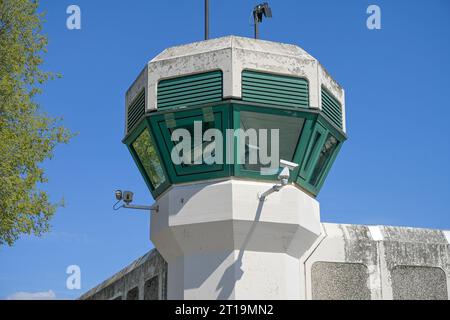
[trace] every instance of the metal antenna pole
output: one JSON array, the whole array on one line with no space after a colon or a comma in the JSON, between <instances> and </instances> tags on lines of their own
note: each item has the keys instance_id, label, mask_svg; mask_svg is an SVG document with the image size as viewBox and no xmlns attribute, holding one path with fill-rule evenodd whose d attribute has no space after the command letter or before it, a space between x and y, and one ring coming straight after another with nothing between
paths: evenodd
<instances>
[{"instance_id":1,"label":"metal antenna pole","mask_svg":"<svg viewBox=\"0 0 450 320\"><path fill-rule=\"evenodd\" d=\"M209 38L209 0L205 0L205 7L204 5L205 13L205 36L204 34L205 40L208 40Z\"/></svg>"},{"instance_id":2,"label":"metal antenna pole","mask_svg":"<svg viewBox=\"0 0 450 320\"><path fill-rule=\"evenodd\" d=\"M254 24L254 38L257 39L259 38L259 24L258 19L255 15Z\"/></svg>"}]
</instances>

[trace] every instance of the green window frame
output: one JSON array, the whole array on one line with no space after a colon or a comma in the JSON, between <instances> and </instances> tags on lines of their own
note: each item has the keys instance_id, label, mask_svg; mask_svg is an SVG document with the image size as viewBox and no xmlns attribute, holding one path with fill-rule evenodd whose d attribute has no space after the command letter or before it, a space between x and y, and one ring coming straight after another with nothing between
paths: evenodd
<instances>
[{"instance_id":1,"label":"green window frame","mask_svg":"<svg viewBox=\"0 0 450 320\"><path fill-rule=\"evenodd\" d=\"M315 165L312 171L310 176L309 183L314 186L317 186L318 182L319 182L322 175L335 150L339 144L338 140L332 135L328 134L322 147L320 151Z\"/></svg>"},{"instance_id":2,"label":"green window frame","mask_svg":"<svg viewBox=\"0 0 450 320\"><path fill-rule=\"evenodd\" d=\"M242 104L233 104L233 126L235 130L241 128L241 112L253 112L266 115L285 116L291 118L293 117L303 119L303 124L297 141L294 145L294 149L292 152L293 157L290 159L283 159L285 160L292 161L300 164L302 156L302 151L306 148L313 125L317 117L316 114L304 111L285 108L281 108L265 106L265 107ZM239 137L234 136L234 175L237 176L246 177L261 180L278 180L278 172L272 175L261 175L259 170L248 170L242 165L237 163L240 156L239 151L239 146L240 144ZM298 169L296 169L291 176L291 181L294 181L297 175ZM280 145L284 142L280 141Z\"/></svg>"},{"instance_id":3,"label":"green window frame","mask_svg":"<svg viewBox=\"0 0 450 320\"><path fill-rule=\"evenodd\" d=\"M156 198L169 187L171 183L165 165L158 148L157 143L147 120L146 118L145 120L141 121L129 136L124 141L131 155L141 174L142 175L147 186L151 192L153 197ZM136 150L134 143L146 132L149 133L147 137L149 140L150 148L153 148L153 155L148 157L153 158L156 164L160 166L160 173L165 178L157 184L149 171L149 163L144 163L143 154Z\"/></svg>"},{"instance_id":4,"label":"green window frame","mask_svg":"<svg viewBox=\"0 0 450 320\"><path fill-rule=\"evenodd\" d=\"M227 164L226 160L230 155L226 153L228 141L226 129L231 129L235 130L241 128L241 117L247 113L257 113L257 116L250 115L246 130L251 127L272 129L279 123L281 127L280 138L280 145L283 144L283 123L288 127L287 140L287 145L292 145L292 152L288 152L289 156L293 155L293 159L284 159L300 164L292 173L290 181L295 183L314 197L319 192L342 145L346 138L345 133L330 122L326 115L315 109L305 109L276 106L231 100L227 101L182 109L158 111L146 115L125 138L124 141L154 198L162 194L170 185L174 184L224 178L233 176L263 181L278 181L278 172L271 175L262 175L258 167L245 167L238 163L240 148L239 136L233 135L234 148L233 153L233 163ZM203 133L207 128L204 123L210 123L209 127L218 129L222 132L224 152L223 164L176 165L172 162L171 155L172 148L180 142L171 141L171 132L176 128L182 127L192 131L192 125L195 121L203 121ZM151 159L161 166L165 178L162 182L155 181L155 175L150 174L148 166L139 154L133 144L146 129L153 148ZM277 116L303 119L299 124L303 123L298 139L294 144L294 137L298 133L289 126L296 121L285 121ZM324 146L331 135L336 139L336 146L327 151ZM265 116L274 116L274 124L266 121ZM286 154L280 146L280 158L284 158Z\"/></svg>"},{"instance_id":5,"label":"green window frame","mask_svg":"<svg viewBox=\"0 0 450 320\"><path fill-rule=\"evenodd\" d=\"M320 115L314 127L312 135L309 142L308 148L300 168L296 183L316 196L322 187L325 180L346 138L344 134L335 128L323 115ZM331 152L328 153L326 159L321 159L325 146L330 137L336 140Z\"/></svg>"},{"instance_id":6,"label":"green window frame","mask_svg":"<svg viewBox=\"0 0 450 320\"><path fill-rule=\"evenodd\" d=\"M327 134L327 131L320 124L316 124L313 132L311 138L308 148L302 163L300 167L301 167L300 171L300 175L303 179L308 180L312 172L312 170L316 162L318 156Z\"/></svg>"},{"instance_id":7,"label":"green window frame","mask_svg":"<svg viewBox=\"0 0 450 320\"><path fill-rule=\"evenodd\" d=\"M343 144L343 142L338 139L337 140L337 145L328 159L325 166L324 167L320 173L317 183L313 186L311 187L316 195L321 189L330 171L332 166L338 155Z\"/></svg>"},{"instance_id":8,"label":"green window frame","mask_svg":"<svg viewBox=\"0 0 450 320\"><path fill-rule=\"evenodd\" d=\"M177 142L171 141L171 131L177 128L185 128L191 126L196 121L213 122L212 128L220 129L225 140L225 131L229 126L229 109L228 105L220 105L190 108L182 111L172 112L166 112L154 115L150 117L151 126L162 154L162 156L167 165L167 170L173 182L178 183L202 180L224 177L230 175L230 166L225 163L226 155L224 151L223 158L223 164L195 164L187 166L182 164L174 164L171 158L171 153ZM191 136L192 142L195 137Z\"/></svg>"}]
</instances>

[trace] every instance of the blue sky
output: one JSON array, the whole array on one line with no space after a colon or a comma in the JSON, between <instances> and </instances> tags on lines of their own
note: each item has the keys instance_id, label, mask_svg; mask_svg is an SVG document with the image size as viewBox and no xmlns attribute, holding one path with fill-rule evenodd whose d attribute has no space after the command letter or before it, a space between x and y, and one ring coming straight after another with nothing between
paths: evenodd
<instances>
[{"instance_id":1,"label":"blue sky","mask_svg":"<svg viewBox=\"0 0 450 320\"><path fill-rule=\"evenodd\" d=\"M43 109L52 115L63 115L65 125L79 133L69 145L57 147L54 159L45 163L49 184L45 187L54 201L65 199L66 207L59 210L52 221L53 231L40 238L24 236L12 247L0 247L0 299L21 292L52 292L59 299L74 299L153 247L149 239L149 217L146 213L122 210L117 212L112 210L113 192L117 187L134 190L136 203L153 203L151 197L125 146L121 142L124 130L124 93L147 61L169 46L203 40L203 0L148 1L142 0L117 1L59 0L41 0L41 9L47 12L45 29L50 41L44 69L61 73L63 78L47 83L39 100ZM399 225L445 229L450 229L450 210L447 202L450 196L450 149L448 120L450 116L450 18L450 2L445 0L413 1L332 1L292 1L270 0L274 18L265 21L261 27L261 38L299 45L319 60L346 90L348 140L344 145L319 196L322 220L328 222ZM249 20L251 9L258 1L229 0L225 1L211 0L211 38L228 35L253 36ZM82 290L66 290L66 267L73 264L80 265L82 274ZM366 26L366 8L371 4L379 4L382 14L382 30L368 30ZM69 31L66 27L66 8L71 4L79 5L82 12L82 29Z\"/></svg>"}]
</instances>

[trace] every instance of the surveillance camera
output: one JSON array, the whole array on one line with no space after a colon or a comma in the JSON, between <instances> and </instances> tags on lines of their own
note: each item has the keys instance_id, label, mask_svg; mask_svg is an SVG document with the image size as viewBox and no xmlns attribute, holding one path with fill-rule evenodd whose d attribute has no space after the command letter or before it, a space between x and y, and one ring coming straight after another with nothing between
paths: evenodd
<instances>
[{"instance_id":1,"label":"surveillance camera","mask_svg":"<svg viewBox=\"0 0 450 320\"><path fill-rule=\"evenodd\" d=\"M289 169L286 166L285 169L284 167L278 176L278 179L281 180L289 179L290 175Z\"/></svg>"},{"instance_id":2,"label":"surveillance camera","mask_svg":"<svg viewBox=\"0 0 450 320\"><path fill-rule=\"evenodd\" d=\"M116 200L120 201L120 199L121 201L123 197L122 195L122 191L120 190L116 190L115 193Z\"/></svg>"},{"instance_id":3,"label":"surveillance camera","mask_svg":"<svg viewBox=\"0 0 450 320\"><path fill-rule=\"evenodd\" d=\"M133 200L133 192L129 191L123 191L123 200L126 204L130 204Z\"/></svg>"},{"instance_id":4,"label":"surveillance camera","mask_svg":"<svg viewBox=\"0 0 450 320\"><path fill-rule=\"evenodd\" d=\"M293 170L298 167L298 164L284 160L280 160L280 166L283 168L278 177L278 178L283 186L287 185L290 177L290 170Z\"/></svg>"},{"instance_id":5,"label":"surveillance camera","mask_svg":"<svg viewBox=\"0 0 450 320\"><path fill-rule=\"evenodd\" d=\"M292 170L296 169L299 165L297 163L289 162L291 161L282 160L281 158L280 163L280 167L285 168L289 169L287 170Z\"/></svg>"}]
</instances>

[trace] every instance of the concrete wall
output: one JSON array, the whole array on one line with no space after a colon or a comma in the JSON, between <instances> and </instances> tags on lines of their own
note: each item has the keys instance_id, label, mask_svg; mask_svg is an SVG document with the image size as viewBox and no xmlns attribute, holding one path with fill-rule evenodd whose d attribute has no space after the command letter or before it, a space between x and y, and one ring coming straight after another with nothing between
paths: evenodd
<instances>
[{"instance_id":1,"label":"concrete wall","mask_svg":"<svg viewBox=\"0 0 450 320\"><path fill-rule=\"evenodd\" d=\"M161 300L166 299L166 284L167 264L156 250L152 250L144 255L116 274L103 282L99 285L82 295L79 299L84 300Z\"/></svg>"},{"instance_id":2,"label":"concrete wall","mask_svg":"<svg viewBox=\"0 0 450 320\"><path fill-rule=\"evenodd\" d=\"M352 225L323 223L323 235L303 260L303 266L299 265L299 276L293 274L292 279L301 278L303 272L305 297L311 299L448 299L450 286L450 232L437 230L401 227ZM167 265L157 251L153 250L148 253L117 274L83 295L79 299L114 299L120 297L125 299L130 291L129 298L137 297L142 299L151 297L161 299L165 299ZM145 290L145 283L149 284ZM153 294L144 294L151 291Z\"/></svg>"},{"instance_id":3,"label":"concrete wall","mask_svg":"<svg viewBox=\"0 0 450 320\"><path fill-rule=\"evenodd\" d=\"M325 232L324 238L305 262L307 299L448 299L450 275L450 249L448 231L401 227L330 224L323 224Z\"/></svg>"}]
</instances>

